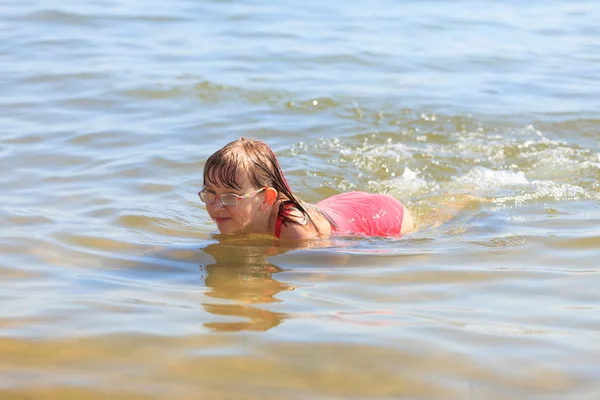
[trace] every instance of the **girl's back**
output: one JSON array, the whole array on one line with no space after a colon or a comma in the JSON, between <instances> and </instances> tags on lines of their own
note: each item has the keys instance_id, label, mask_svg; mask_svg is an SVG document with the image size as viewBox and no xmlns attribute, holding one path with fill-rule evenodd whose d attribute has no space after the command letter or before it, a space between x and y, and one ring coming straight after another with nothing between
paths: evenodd
<instances>
[{"instance_id":1,"label":"girl's back","mask_svg":"<svg viewBox=\"0 0 600 400\"><path fill-rule=\"evenodd\" d=\"M391 196L361 192L349 192L332 196L317 203L318 207L333 219L336 225L335 234L361 234L369 236L401 236L402 223L404 215L404 206Z\"/></svg>"}]
</instances>

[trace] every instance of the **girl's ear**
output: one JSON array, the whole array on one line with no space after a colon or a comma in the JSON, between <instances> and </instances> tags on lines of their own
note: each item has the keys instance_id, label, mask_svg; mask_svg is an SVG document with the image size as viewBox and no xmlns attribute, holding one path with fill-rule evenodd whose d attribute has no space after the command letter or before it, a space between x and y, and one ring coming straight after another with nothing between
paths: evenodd
<instances>
[{"instance_id":1,"label":"girl's ear","mask_svg":"<svg viewBox=\"0 0 600 400\"><path fill-rule=\"evenodd\" d=\"M278 194L277 190L271 187L268 187L265 191L265 199L261 207L262 208L264 207L263 211L267 211L268 207L272 206L275 202L277 200L277 196Z\"/></svg>"}]
</instances>

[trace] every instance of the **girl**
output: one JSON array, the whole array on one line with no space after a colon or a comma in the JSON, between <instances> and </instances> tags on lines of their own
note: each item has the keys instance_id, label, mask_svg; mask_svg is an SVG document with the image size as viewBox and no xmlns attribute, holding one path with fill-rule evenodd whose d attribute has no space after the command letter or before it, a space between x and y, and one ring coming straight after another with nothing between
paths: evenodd
<instances>
[{"instance_id":1,"label":"girl","mask_svg":"<svg viewBox=\"0 0 600 400\"><path fill-rule=\"evenodd\" d=\"M274 153L264 142L243 138L228 144L208 158L204 167L204 187L198 194L221 233L245 233L268 234L284 240L308 239L335 234L377 236L400 236L415 229L412 216L407 208L390 196L360 192L351 192L332 196L313 205L305 202L294 195L285 178Z\"/></svg>"}]
</instances>

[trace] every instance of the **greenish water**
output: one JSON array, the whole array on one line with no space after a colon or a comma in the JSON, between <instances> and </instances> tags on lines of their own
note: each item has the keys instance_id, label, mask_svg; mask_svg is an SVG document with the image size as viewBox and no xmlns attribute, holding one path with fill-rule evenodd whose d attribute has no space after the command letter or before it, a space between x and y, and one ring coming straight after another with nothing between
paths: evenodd
<instances>
[{"instance_id":1,"label":"greenish water","mask_svg":"<svg viewBox=\"0 0 600 400\"><path fill-rule=\"evenodd\" d=\"M0 227L0 394L2 398L74 398L383 399L400 398L449 399L563 398L594 399L600 396L599 273L600 211L600 4L592 1L513 2L437 1L315 2L177 1L165 3L71 2L5 2L0 5ZM195 195L201 186L203 161L224 144L243 135L263 140L271 144L294 191L308 202L353 189L392 194L414 211L421 230L402 239L340 238L284 250L265 238L221 238ZM482 198L442 224L444 209L468 194Z\"/></svg>"}]
</instances>

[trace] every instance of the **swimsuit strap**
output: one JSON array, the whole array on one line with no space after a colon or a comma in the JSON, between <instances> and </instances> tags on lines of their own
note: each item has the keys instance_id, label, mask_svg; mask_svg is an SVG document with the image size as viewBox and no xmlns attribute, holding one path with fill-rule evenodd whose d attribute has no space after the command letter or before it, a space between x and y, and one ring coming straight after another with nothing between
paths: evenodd
<instances>
[{"instance_id":1,"label":"swimsuit strap","mask_svg":"<svg viewBox=\"0 0 600 400\"><path fill-rule=\"evenodd\" d=\"M293 202L289 201L285 201L280 204L279 212L275 227L275 235L278 239L280 236L281 230L281 226L285 218L296 208Z\"/></svg>"}]
</instances>

